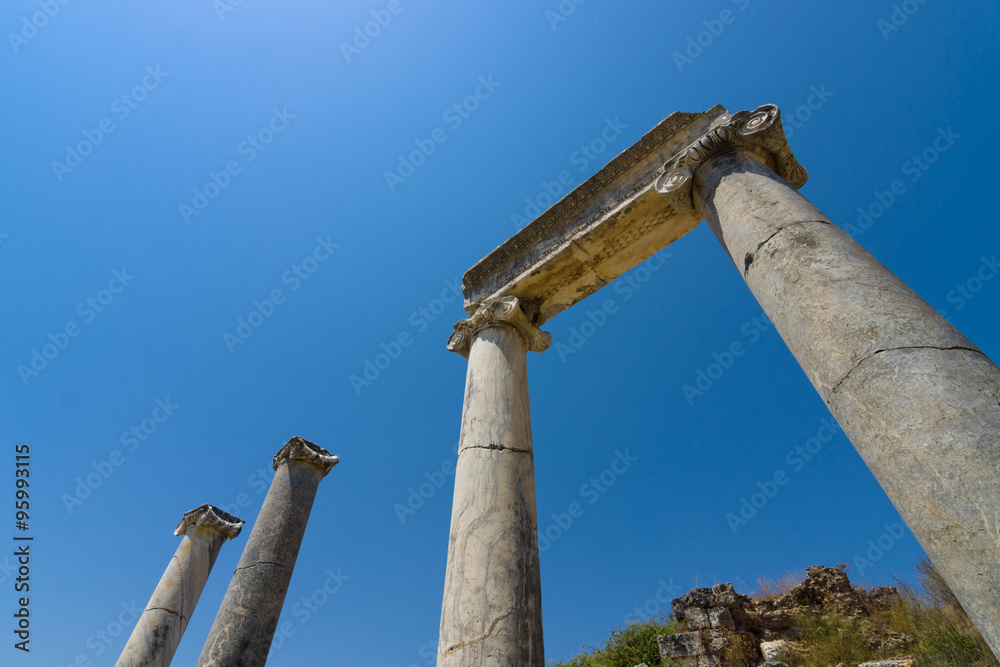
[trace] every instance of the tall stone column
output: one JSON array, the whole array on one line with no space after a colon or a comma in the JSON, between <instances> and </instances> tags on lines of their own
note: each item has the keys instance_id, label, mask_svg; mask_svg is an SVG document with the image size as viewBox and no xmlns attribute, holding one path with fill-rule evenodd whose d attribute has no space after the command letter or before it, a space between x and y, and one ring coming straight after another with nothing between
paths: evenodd
<instances>
[{"instance_id":1,"label":"tall stone column","mask_svg":"<svg viewBox=\"0 0 1000 667\"><path fill-rule=\"evenodd\" d=\"M115 667L168 667L184 633L224 541L236 538L242 529L243 521L213 506L207 504L185 513L174 534L184 536L133 631Z\"/></svg>"},{"instance_id":2,"label":"tall stone column","mask_svg":"<svg viewBox=\"0 0 1000 667\"><path fill-rule=\"evenodd\" d=\"M929 305L796 191L808 178L788 147L777 107L767 105L752 112L740 112L669 161L656 187L679 211L697 209L707 221L802 368L934 563L993 649L1000 656L1000 369Z\"/></svg>"},{"instance_id":3,"label":"tall stone column","mask_svg":"<svg viewBox=\"0 0 1000 667\"><path fill-rule=\"evenodd\" d=\"M294 437L281 448L272 461L276 473L198 661L197 667L259 667L265 664L319 483L339 461L338 457L302 438Z\"/></svg>"},{"instance_id":4,"label":"tall stone column","mask_svg":"<svg viewBox=\"0 0 1000 667\"><path fill-rule=\"evenodd\" d=\"M457 464L437 667L544 667L539 556L526 352L542 352L549 347L552 337L529 324L516 298L506 297L484 304L473 317L457 323L447 348L469 359Z\"/></svg>"}]
</instances>

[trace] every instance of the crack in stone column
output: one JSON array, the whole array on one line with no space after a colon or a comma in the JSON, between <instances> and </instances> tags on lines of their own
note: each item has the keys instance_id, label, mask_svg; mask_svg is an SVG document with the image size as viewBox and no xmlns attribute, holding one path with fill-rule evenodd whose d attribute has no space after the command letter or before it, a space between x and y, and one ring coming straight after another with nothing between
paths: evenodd
<instances>
[{"instance_id":1,"label":"crack in stone column","mask_svg":"<svg viewBox=\"0 0 1000 667\"><path fill-rule=\"evenodd\" d=\"M516 610L509 610L494 620L490 627L485 634L478 638L469 641L456 644L445 650L444 655L450 654L460 649L463 649L482 642L489 638L495 630L499 623L514 614Z\"/></svg>"},{"instance_id":2,"label":"crack in stone column","mask_svg":"<svg viewBox=\"0 0 1000 667\"><path fill-rule=\"evenodd\" d=\"M834 396L841 386L851 375L856 370L864 364L878 355L887 352L906 350L918 350L923 349L943 351L954 350L963 350L973 352L978 354L989 360L980 350L962 346L949 346L945 347L931 346L903 346L896 348L889 348L877 350L858 362L831 390L826 400L828 407Z\"/></svg>"},{"instance_id":3,"label":"crack in stone column","mask_svg":"<svg viewBox=\"0 0 1000 667\"><path fill-rule=\"evenodd\" d=\"M750 267L755 260L756 256L764 246L781 233L791 228L808 223L816 223L832 225L832 221L823 219L810 219L806 220L801 220L776 230L764 240L760 242L752 253L745 253L743 274L746 279Z\"/></svg>"}]
</instances>

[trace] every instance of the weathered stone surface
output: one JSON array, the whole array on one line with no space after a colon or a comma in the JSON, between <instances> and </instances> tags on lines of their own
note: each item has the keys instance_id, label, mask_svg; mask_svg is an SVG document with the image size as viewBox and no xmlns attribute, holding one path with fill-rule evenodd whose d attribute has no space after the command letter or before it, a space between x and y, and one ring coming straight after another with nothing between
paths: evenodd
<instances>
[{"instance_id":1,"label":"weathered stone surface","mask_svg":"<svg viewBox=\"0 0 1000 667\"><path fill-rule=\"evenodd\" d=\"M762 656L765 661L776 661L785 653L791 650L791 643L786 640L760 642L759 648Z\"/></svg>"},{"instance_id":2,"label":"weathered stone surface","mask_svg":"<svg viewBox=\"0 0 1000 667\"><path fill-rule=\"evenodd\" d=\"M694 607L690 607L684 613L684 620L686 620L690 630L710 629L712 625L708 612L704 609Z\"/></svg>"},{"instance_id":3,"label":"weathered stone surface","mask_svg":"<svg viewBox=\"0 0 1000 667\"><path fill-rule=\"evenodd\" d=\"M221 548L226 541L239 535L243 521L211 505L203 505L186 513L175 531L175 535L184 536L116 663L116 667L168 667L188 624Z\"/></svg>"},{"instance_id":4,"label":"weathered stone surface","mask_svg":"<svg viewBox=\"0 0 1000 667\"><path fill-rule=\"evenodd\" d=\"M197 667L260 667L265 663L277 624L319 483L339 460L337 456L297 436L284 445L274 457L273 464L276 473L198 661Z\"/></svg>"},{"instance_id":5,"label":"weathered stone surface","mask_svg":"<svg viewBox=\"0 0 1000 667\"><path fill-rule=\"evenodd\" d=\"M722 629L735 630L736 627L729 609L722 607L717 607L708 610L708 618L711 629Z\"/></svg>"},{"instance_id":6,"label":"weathered stone surface","mask_svg":"<svg viewBox=\"0 0 1000 667\"><path fill-rule=\"evenodd\" d=\"M876 355L849 375L830 402L851 440L976 625L995 651L1000 653L1000 617L996 612L996 600L1000 598L1000 488L1000 449L996 435L1000 428L1000 370L977 350L895 349Z\"/></svg>"},{"instance_id":7,"label":"weathered stone surface","mask_svg":"<svg viewBox=\"0 0 1000 667\"><path fill-rule=\"evenodd\" d=\"M716 605L715 598L712 590L708 588L696 588L688 593L678 598L672 600L671 603L675 616L680 620L684 620L687 609L692 608L706 609Z\"/></svg>"},{"instance_id":8,"label":"weathered stone surface","mask_svg":"<svg viewBox=\"0 0 1000 667\"><path fill-rule=\"evenodd\" d=\"M515 298L485 305L469 324L458 325L448 348L461 353L465 349L469 360L459 448L437 662L439 667L544 667L540 576L534 475L526 355L532 341L544 341L534 349L547 348L547 337L527 325Z\"/></svg>"},{"instance_id":9,"label":"weathered stone surface","mask_svg":"<svg viewBox=\"0 0 1000 667\"><path fill-rule=\"evenodd\" d=\"M900 658L868 662L860 664L859 667L915 667L916 663L914 659L908 657L906 658Z\"/></svg>"},{"instance_id":10,"label":"weathered stone surface","mask_svg":"<svg viewBox=\"0 0 1000 667\"><path fill-rule=\"evenodd\" d=\"M708 221L761 305L824 400L828 400L834 388L861 362L879 351L904 347L975 347L931 307L823 214L753 156L735 153L719 157L707 174L699 174L698 187Z\"/></svg>"},{"instance_id":11,"label":"weathered stone surface","mask_svg":"<svg viewBox=\"0 0 1000 667\"><path fill-rule=\"evenodd\" d=\"M700 632L689 632L672 635L660 636L657 639L661 657L663 660L703 655L708 653Z\"/></svg>"},{"instance_id":12,"label":"weathered stone surface","mask_svg":"<svg viewBox=\"0 0 1000 667\"><path fill-rule=\"evenodd\" d=\"M781 120L775 109L755 112L710 131L700 143L699 161L678 182L692 184L694 201L812 383L990 645L1000 656L1000 617L994 612L1000 585L1000 370L935 310L794 190L802 179L774 173L788 154L775 138ZM672 201L677 200L676 183L667 178L659 190ZM684 168L687 151L666 166L668 175Z\"/></svg>"},{"instance_id":13,"label":"weathered stone surface","mask_svg":"<svg viewBox=\"0 0 1000 667\"><path fill-rule=\"evenodd\" d=\"M736 630L736 625L733 621L733 617L725 607L716 607L708 610L708 621L712 624L712 630Z\"/></svg>"},{"instance_id":14,"label":"weathered stone surface","mask_svg":"<svg viewBox=\"0 0 1000 667\"><path fill-rule=\"evenodd\" d=\"M691 231L701 220L693 211L681 215L658 195L653 185L658 171L667 159L730 116L723 107L717 106L704 113L674 113L627 150L467 271L463 279L466 312L473 314L483 303L500 296L517 296L530 322L538 327L558 313L580 301L659 250Z\"/></svg>"},{"instance_id":15,"label":"weathered stone surface","mask_svg":"<svg viewBox=\"0 0 1000 667\"><path fill-rule=\"evenodd\" d=\"M738 596L731 583L721 583L713 586L712 591L717 605L724 607L735 607L739 605Z\"/></svg>"}]
</instances>

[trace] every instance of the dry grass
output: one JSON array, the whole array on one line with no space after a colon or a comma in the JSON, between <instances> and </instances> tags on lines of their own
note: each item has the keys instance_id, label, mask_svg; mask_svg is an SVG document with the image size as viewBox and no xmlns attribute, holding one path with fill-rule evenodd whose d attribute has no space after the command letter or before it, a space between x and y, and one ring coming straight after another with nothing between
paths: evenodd
<instances>
[{"instance_id":1,"label":"dry grass","mask_svg":"<svg viewBox=\"0 0 1000 667\"><path fill-rule=\"evenodd\" d=\"M787 656L784 661L792 667L825 667L840 663L851 664L906 655L915 657L918 667L1000 667L1000 663L959 605L932 566L925 560L916 567L923 595L904 583L899 583L901 598L898 604L888 609L870 609L868 619L851 619L836 615L803 615L798 618L805 653ZM888 633L909 636L913 641L906 646L887 647L879 646Z\"/></svg>"},{"instance_id":2,"label":"dry grass","mask_svg":"<svg viewBox=\"0 0 1000 667\"><path fill-rule=\"evenodd\" d=\"M765 600L779 597L789 592L797 585L806 579L806 573L803 571L790 571L776 579L764 577L758 578L756 590L751 593L750 597L757 600Z\"/></svg>"}]
</instances>

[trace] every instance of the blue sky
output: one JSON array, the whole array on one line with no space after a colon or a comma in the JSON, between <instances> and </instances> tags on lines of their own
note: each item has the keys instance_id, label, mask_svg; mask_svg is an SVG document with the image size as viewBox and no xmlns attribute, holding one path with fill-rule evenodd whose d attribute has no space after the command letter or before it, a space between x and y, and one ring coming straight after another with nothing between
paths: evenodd
<instances>
[{"instance_id":1,"label":"blue sky","mask_svg":"<svg viewBox=\"0 0 1000 667\"><path fill-rule=\"evenodd\" d=\"M0 330L4 540L14 537L14 446L31 446L31 653L17 651L6 628L2 662L21 665L111 664L134 626L130 605L144 606L178 542L171 532L184 512L206 502L229 508L248 522L243 534L223 550L174 661L194 663L263 500L262 470L286 439L298 434L340 455L341 463L320 486L269 665L328 663L408 667L434 664L466 361L444 349L453 323L464 316L453 287L465 271L514 232L517 219L565 169L577 185L673 111L742 110L773 102L783 109L792 147L812 177L802 192L935 307L996 360L1000 233L995 210L998 9L995 2L792 2L788 1L459 3L200 0L181 4L11 0L0 13L3 103L0 246L4 325ZM669 609L661 600L696 586L731 580L746 593L759 577L847 561L853 579L877 584L908 576L922 551L848 441L829 427L829 413L704 224L628 277L547 323L557 347L529 360L533 419L547 658L566 658L634 615ZM9 620L17 603L10 561L0 560L0 609ZM701 395L690 393L701 372L717 376ZM733 522L745 500L760 505L745 523ZM595 141L610 123L619 134L603 146ZM584 324L611 299L600 327ZM384 367L362 384L367 361ZM399 160L421 149L411 173ZM624 473L609 473L616 459L630 462ZM734 342L744 354L726 359Z\"/></svg>"}]
</instances>

